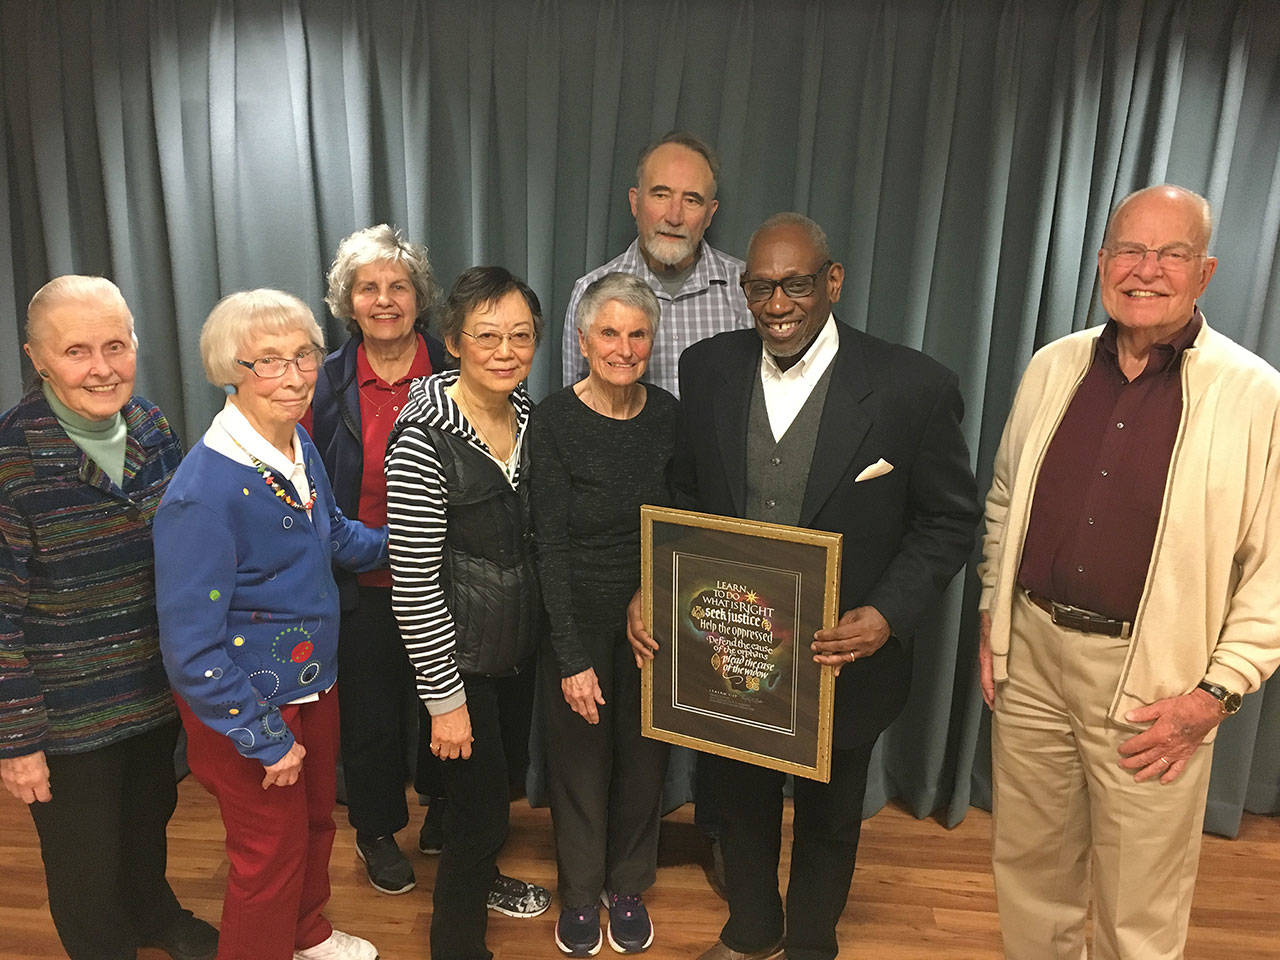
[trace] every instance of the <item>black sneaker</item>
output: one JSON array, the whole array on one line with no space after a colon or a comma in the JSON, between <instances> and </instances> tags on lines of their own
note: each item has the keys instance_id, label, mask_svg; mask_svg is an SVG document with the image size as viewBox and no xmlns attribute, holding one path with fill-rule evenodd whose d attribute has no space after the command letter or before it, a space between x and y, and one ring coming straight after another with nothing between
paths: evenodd
<instances>
[{"instance_id":1,"label":"black sneaker","mask_svg":"<svg viewBox=\"0 0 1280 960\"><path fill-rule=\"evenodd\" d=\"M183 910L180 915L161 932L145 940L140 946L163 950L174 960L211 960L216 956L218 944L218 931L207 922L196 917L188 910Z\"/></svg>"},{"instance_id":2,"label":"black sneaker","mask_svg":"<svg viewBox=\"0 0 1280 960\"><path fill-rule=\"evenodd\" d=\"M622 895L602 893L601 901L609 910L608 937L611 948L618 953L637 953L645 951L653 943L654 931L651 919L640 895Z\"/></svg>"},{"instance_id":3,"label":"black sneaker","mask_svg":"<svg viewBox=\"0 0 1280 960\"><path fill-rule=\"evenodd\" d=\"M429 855L437 855L441 853L443 848L443 826L445 799L438 798L430 801L419 835L418 848L421 853Z\"/></svg>"},{"instance_id":4,"label":"black sneaker","mask_svg":"<svg viewBox=\"0 0 1280 960\"><path fill-rule=\"evenodd\" d=\"M594 904L583 908L563 907L555 927L555 942L559 949L568 956L581 957L594 956L601 948L603 939L600 927L597 909Z\"/></svg>"},{"instance_id":5,"label":"black sneaker","mask_svg":"<svg viewBox=\"0 0 1280 960\"><path fill-rule=\"evenodd\" d=\"M519 880L499 873L495 878L488 894L487 905L488 909L514 918L531 918L539 916L547 910L551 901L551 894L546 888Z\"/></svg>"},{"instance_id":6,"label":"black sneaker","mask_svg":"<svg viewBox=\"0 0 1280 960\"><path fill-rule=\"evenodd\" d=\"M383 836L367 842L356 838L356 853L365 864L369 880L373 887L383 893L394 895L408 892L416 886L416 879L411 866L400 850L393 836Z\"/></svg>"}]
</instances>

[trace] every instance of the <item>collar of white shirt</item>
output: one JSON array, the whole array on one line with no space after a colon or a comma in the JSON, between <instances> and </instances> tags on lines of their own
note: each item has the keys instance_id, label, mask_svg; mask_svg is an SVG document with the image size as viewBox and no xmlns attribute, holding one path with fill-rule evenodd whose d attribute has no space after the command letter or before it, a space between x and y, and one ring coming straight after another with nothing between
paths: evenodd
<instances>
[{"instance_id":1,"label":"collar of white shirt","mask_svg":"<svg viewBox=\"0 0 1280 960\"><path fill-rule=\"evenodd\" d=\"M254 457L275 474L288 480L304 501L310 496L310 483L302 456L302 450L295 431L292 444L293 458L287 458L258 432L229 397L223 408L214 418L204 437L205 444L217 453L245 466L252 466Z\"/></svg>"},{"instance_id":2,"label":"collar of white shirt","mask_svg":"<svg viewBox=\"0 0 1280 960\"><path fill-rule=\"evenodd\" d=\"M762 350L761 373L764 400L775 442L781 439L807 400L813 389L836 355L840 343L834 315L829 314L828 319L800 360L786 370L781 369L767 349Z\"/></svg>"}]
</instances>

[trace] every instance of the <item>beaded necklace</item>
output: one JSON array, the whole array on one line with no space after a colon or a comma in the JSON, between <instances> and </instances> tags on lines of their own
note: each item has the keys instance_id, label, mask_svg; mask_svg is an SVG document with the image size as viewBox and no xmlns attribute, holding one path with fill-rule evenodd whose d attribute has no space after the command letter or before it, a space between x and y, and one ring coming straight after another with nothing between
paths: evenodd
<instances>
[{"instance_id":1,"label":"beaded necklace","mask_svg":"<svg viewBox=\"0 0 1280 960\"><path fill-rule=\"evenodd\" d=\"M270 469L262 462L240 444L235 438L231 437L232 441L248 456L252 464L269 488L273 490L275 496L294 509L301 511L310 511L316 502L317 496L315 485L308 479L310 485L309 498L304 505L294 500L288 493L276 480Z\"/></svg>"}]
</instances>

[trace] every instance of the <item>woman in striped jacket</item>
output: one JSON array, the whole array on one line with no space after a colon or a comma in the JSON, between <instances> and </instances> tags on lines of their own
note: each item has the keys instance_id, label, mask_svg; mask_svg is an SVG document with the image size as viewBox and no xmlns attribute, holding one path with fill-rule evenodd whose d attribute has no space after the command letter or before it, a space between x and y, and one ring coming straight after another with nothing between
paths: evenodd
<instances>
[{"instance_id":1,"label":"woman in striped jacket","mask_svg":"<svg viewBox=\"0 0 1280 960\"><path fill-rule=\"evenodd\" d=\"M525 916L543 912L551 901L547 890L498 875L496 857L506 835L509 809L509 765L520 765L521 730L527 735L530 707L525 682L542 630L543 616L534 567L524 437L530 403L524 385L541 327L540 303L530 288L501 267L476 267L463 272L451 290L441 323L443 341L460 368L415 381L389 441L386 466L393 609L415 673L418 691L431 717L430 750L441 759L447 796L442 854L435 882L429 954L436 960L485 960L486 905L495 879L509 887L514 911Z\"/></svg>"}]
</instances>

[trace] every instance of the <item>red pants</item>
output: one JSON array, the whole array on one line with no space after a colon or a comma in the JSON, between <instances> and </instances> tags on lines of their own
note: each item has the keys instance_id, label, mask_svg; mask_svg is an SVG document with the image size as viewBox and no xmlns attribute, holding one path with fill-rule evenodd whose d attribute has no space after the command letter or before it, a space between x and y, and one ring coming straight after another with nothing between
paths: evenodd
<instances>
[{"instance_id":1,"label":"red pants","mask_svg":"<svg viewBox=\"0 0 1280 960\"><path fill-rule=\"evenodd\" d=\"M281 714L296 739L306 750L301 776L293 786L263 789L264 765L240 755L229 738L203 725L181 698L175 697L188 738L188 761L195 777L217 800L226 832L226 850L230 864L219 938L218 960L292 960L293 950L314 946L327 938L333 929L321 913L330 896L328 865L336 829L332 815L335 799L339 720L337 692L332 689L313 702L281 707Z\"/></svg>"}]
</instances>

